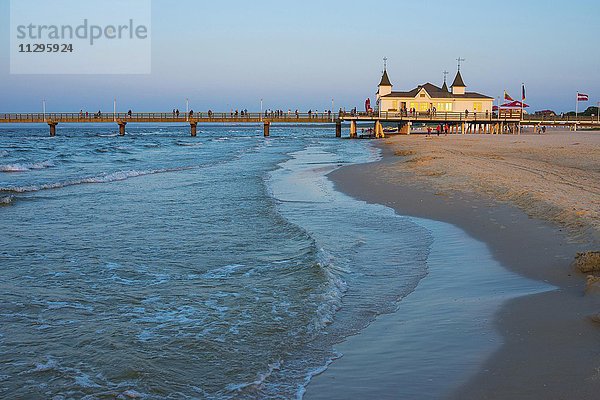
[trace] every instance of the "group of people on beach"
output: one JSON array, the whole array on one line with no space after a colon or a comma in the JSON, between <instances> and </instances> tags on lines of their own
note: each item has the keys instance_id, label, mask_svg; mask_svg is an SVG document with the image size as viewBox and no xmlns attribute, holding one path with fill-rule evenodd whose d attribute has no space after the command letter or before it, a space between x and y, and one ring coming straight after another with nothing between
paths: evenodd
<instances>
[{"instance_id":1,"label":"group of people on beach","mask_svg":"<svg viewBox=\"0 0 600 400\"><path fill-rule=\"evenodd\" d=\"M449 125L447 124L438 124L435 129L438 137L442 133L447 136L447 135L449 131ZM431 126L428 126L427 129L427 135L425 136L430 137L431 135L433 130Z\"/></svg>"}]
</instances>

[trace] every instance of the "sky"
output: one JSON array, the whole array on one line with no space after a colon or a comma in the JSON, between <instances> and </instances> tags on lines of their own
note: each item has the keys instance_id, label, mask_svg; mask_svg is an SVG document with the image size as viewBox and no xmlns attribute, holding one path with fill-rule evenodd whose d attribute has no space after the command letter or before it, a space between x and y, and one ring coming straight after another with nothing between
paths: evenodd
<instances>
[{"instance_id":1,"label":"sky","mask_svg":"<svg viewBox=\"0 0 600 400\"><path fill-rule=\"evenodd\" d=\"M600 101L600 3L595 0L499 1L494 2L421 0L329 1L254 1L152 0L152 61L150 74L136 75L10 75L10 0L0 0L0 112L39 112L45 99L48 112L112 110L115 97L120 111L168 111L174 108L185 109L185 98L189 99L190 107L196 111L242 109L257 111L263 98L265 108L301 110L330 108L333 100L335 108L361 106L367 97L374 98L383 68L383 58L387 57L388 73L395 90L408 90L426 82L442 86L444 69L449 71L449 84L456 73L458 57L465 58L460 71L468 89L497 98L506 90L514 98L520 98L521 83L525 83L530 111L550 109L560 112L574 110L577 90L590 95L590 102L579 104L582 110ZM92 0L102 7L102 1Z\"/></svg>"}]
</instances>

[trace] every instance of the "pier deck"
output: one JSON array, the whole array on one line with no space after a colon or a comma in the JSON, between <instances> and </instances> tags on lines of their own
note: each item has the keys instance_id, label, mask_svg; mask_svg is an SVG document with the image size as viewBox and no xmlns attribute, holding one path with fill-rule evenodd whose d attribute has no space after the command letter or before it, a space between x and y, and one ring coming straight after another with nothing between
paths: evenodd
<instances>
[{"instance_id":1,"label":"pier deck","mask_svg":"<svg viewBox=\"0 0 600 400\"><path fill-rule=\"evenodd\" d=\"M99 123L114 123L118 125L120 134L125 135L125 126L129 123L186 123L190 125L191 136L196 136L198 123L233 123L264 124L264 136L268 136L271 123L286 124L336 124L336 137L341 137L342 122L350 122L350 137L357 137L357 123L374 123L375 133L383 132L382 123L397 124L399 133L410 134L410 129L413 124L449 124L451 133L501 133L512 132L520 126L544 125L549 126L563 126L575 130L579 127L600 127L600 121L595 117L580 116L576 118L572 116L563 116L542 117L534 115L507 116L485 113L457 113L453 112L419 113L394 113L390 112L374 113L285 113L281 114L269 113L251 113L241 114L219 112L209 113L180 114L153 112L142 113L104 113L100 114L70 113L0 113L0 123L13 123L17 124L36 123L49 124L51 137L56 134L56 126L65 123L78 123L82 124Z\"/></svg>"}]
</instances>

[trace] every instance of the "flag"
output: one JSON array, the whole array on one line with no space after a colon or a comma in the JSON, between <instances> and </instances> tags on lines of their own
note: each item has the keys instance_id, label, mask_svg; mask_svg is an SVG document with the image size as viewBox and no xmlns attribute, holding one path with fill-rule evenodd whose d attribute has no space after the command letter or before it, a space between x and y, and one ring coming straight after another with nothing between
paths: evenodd
<instances>
[{"instance_id":1,"label":"flag","mask_svg":"<svg viewBox=\"0 0 600 400\"><path fill-rule=\"evenodd\" d=\"M587 101L589 100L589 96L586 94L581 93L577 93L577 101Z\"/></svg>"},{"instance_id":2,"label":"flag","mask_svg":"<svg viewBox=\"0 0 600 400\"><path fill-rule=\"evenodd\" d=\"M507 101L514 101L514 100L506 91L505 89L504 94L504 99Z\"/></svg>"},{"instance_id":3,"label":"flag","mask_svg":"<svg viewBox=\"0 0 600 400\"><path fill-rule=\"evenodd\" d=\"M526 99L526 94L525 87L526 86L522 85L522 101L524 102Z\"/></svg>"}]
</instances>

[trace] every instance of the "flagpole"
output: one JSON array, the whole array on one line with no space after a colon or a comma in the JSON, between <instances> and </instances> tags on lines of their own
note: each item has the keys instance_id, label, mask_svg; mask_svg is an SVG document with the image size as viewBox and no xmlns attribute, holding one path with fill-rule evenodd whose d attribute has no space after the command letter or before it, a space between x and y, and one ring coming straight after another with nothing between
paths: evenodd
<instances>
[{"instance_id":1,"label":"flagpole","mask_svg":"<svg viewBox=\"0 0 600 400\"><path fill-rule=\"evenodd\" d=\"M524 98L524 83L522 83L522 94L521 109L521 113L519 127L519 135L520 135L522 130L523 112L523 103L525 99Z\"/></svg>"},{"instance_id":2,"label":"flagpole","mask_svg":"<svg viewBox=\"0 0 600 400\"><path fill-rule=\"evenodd\" d=\"M578 110L579 94L577 91L576 98L576 111L574 127L574 131L577 131L577 126Z\"/></svg>"}]
</instances>

